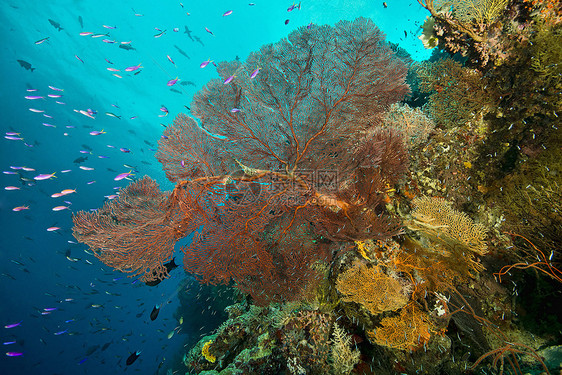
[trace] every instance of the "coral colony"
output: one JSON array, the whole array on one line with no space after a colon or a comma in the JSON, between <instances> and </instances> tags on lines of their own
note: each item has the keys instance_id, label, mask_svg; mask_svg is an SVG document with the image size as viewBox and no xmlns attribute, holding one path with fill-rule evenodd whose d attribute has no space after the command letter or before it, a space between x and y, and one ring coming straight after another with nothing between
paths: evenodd
<instances>
[{"instance_id":1,"label":"coral colony","mask_svg":"<svg viewBox=\"0 0 562 375\"><path fill-rule=\"evenodd\" d=\"M74 235L105 264L150 282L167 278L176 241L189 236L191 243L181 248L184 269L202 284L234 286L240 292L238 302L227 308L228 320L210 335L203 338L183 358L190 371L223 374L276 373L299 374L399 373L452 374L485 367L499 373L521 373L524 367L548 372L546 356L538 353L540 344L518 330L510 293L500 280L529 268L559 283L562 279L549 254L561 232L561 189L544 168L524 197L520 192L540 161L560 174L559 124L562 43L560 5L549 1L465 1L451 2L426 0L421 3L430 13L422 39L427 46L439 46L442 52L428 62L414 63L402 50L386 42L382 33L370 20L341 21L334 26L303 27L249 55L246 61L216 63L220 78L212 80L193 97L190 116L178 115L159 140L157 157L170 181L177 185L171 192L162 192L148 175L133 182L96 212L78 212L74 217ZM526 199L534 199L544 210L524 211Z\"/></svg>"}]
</instances>

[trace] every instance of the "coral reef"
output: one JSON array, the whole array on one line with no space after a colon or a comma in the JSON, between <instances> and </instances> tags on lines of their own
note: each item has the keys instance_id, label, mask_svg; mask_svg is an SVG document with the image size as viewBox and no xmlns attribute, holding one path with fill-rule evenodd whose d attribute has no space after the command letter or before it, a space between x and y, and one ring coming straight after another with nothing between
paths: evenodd
<instances>
[{"instance_id":1,"label":"coral reef","mask_svg":"<svg viewBox=\"0 0 562 375\"><path fill-rule=\"evenodd\" d=\"M177 185L172 192L162 193L148 176L121 190L119 197L93 213L80 212L74 216L76 238L90 246L100 260L120 271L141 275L146 281L168 277L163 263L172 257L175 241L192 234L192 244L183 247L183 266L190 276L209 288L230 288L237 291L237 302L224 309L229 318L190 347L183 360L188 372L206 374L392 374L399 373L458 374L473 371L520 374L533 371L560 371L554 360L562 335L547 328L562 326L558 305L562 282L559 266L562 232L560 198L560 126L560 5L551 1L464 0L459 2L419 1L432 14L424 27L425 45L441 47L441 58L418 64L397 47L386 43L381 32L367 19L299 29L280 42L264 46L243 61L217 63L218 75L193 97L191 116L179 114L159 142L158 157L169 180ZM414 100L408 95L407 75L416 91ZM545 316L544 322L537 319L538 310Z\"/></svg>"}]
</instances>

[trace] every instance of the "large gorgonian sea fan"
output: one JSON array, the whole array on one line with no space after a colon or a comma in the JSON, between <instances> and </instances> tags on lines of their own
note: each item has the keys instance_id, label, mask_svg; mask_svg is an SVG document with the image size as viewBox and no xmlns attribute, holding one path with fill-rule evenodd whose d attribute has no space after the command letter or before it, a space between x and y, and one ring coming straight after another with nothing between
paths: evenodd
<instances>
[{"instance_id":1,"label":"large gorgonian sea fan","mask_svg":"<svg viewBox=\"0 0 562 375\"><path fill-rule=\"evenodd\" d=\"M299 29L277 43L265 45L257 52L251 53L245 63L236 62L220 63L217 69L222 78L212 80L194 96L191 106L191 113L201 121L202 127L211 133L225 138L223 144L228 153L218 156L237 160L243 164L258 169L285 169L289 170L315 168L353 168L349 151L355 149L362 130L372 125L361 120L384 112L391 104L401 100L409 90L405 82L407 67L387 46L382 32L368 19L360 18L352 22L342 20L334 27L325 25ZM340 151L340 157L317 154L329 140L338 140L333 153ZM250 74L259 68L259 73L253 79ZM228 85L223 83L231 76L235 77Z\"/></svg>"},{"instance_id":2,"label":"large gorgonian sea fan","mask_svg":"<svg viewBox=\"0 0 562 375\"><path fill-rule=\"evenodd\" d=\"M315 26L310 29L301 28L279 42L262 47L260 51L251 54L245 63L235 62L218 64L218 71L222 78L212 80L195 95L191 107L193 118L180 114L159 141L157 157L170 181L177 183L166 202L160 206L146 231L138 233L134 228L103 223L108 232L116 230L138 234L134 243L112 242L112 248L99 246L100 259L125 272L153 271L157 265L143 261L143 237L149 243L154 237L152 229L164 229L174 241L194 231L193 243L184 250L184 268L205 283L218 284L232 282L263 305L273 300L295 299L318 279L312 263L330 260L329 240L387 239L399 230L395 220L388 219L380 202L386 185L392 185L403 174L407 161L407 154L400 134L391 130L368 132L369 128L381 123L390 105L402 99L409 90L405 82L407 67L386 44L383 35L370 20L360 18L352 22L343 21L334 26ZM82 215L79 222L82 242L97 238L86 222L95 218ZM336 178L319 181L325 171L336 174ZM161 248L167 260L171 256L170 247ZM109 252L119 254L119 263ZM139 207L127 207L133 213ZM133 201L141 207L144 201ZM160 264L162 259L150 257Z\"/></svg>"}]
</instances>

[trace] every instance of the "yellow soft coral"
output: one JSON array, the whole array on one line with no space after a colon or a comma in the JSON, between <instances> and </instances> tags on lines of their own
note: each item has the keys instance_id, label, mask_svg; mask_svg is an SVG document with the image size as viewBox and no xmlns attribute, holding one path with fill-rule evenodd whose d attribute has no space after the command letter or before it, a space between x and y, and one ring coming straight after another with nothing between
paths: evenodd
<instances>
[{"instance_id":1,"label":"yellow soft coral","mask_svg":"<svg viewBox=\"0 0 562 375\"><path fill-rule=\"evenodd\" d=\"M346 302L355 302L362 305L373 314L378 314L385 311L393 311L405 306L409 298L403 291L403 287L398 280L385 274L378 266L370 267L360 264L358 264L338 276L336 283L337 290L343 295L342 300Z\"/></svg>"},{"instance_id":2,"label":"yellow soft coral","mask_svg":"<svg viewBox=\"0 0 562 375\"><path fill-rule=\"evenodd\" d=\"M408 226L412 229L421 231L430 236L453 247L463 246L475 253L482 255L487 254L487 246L484 238L486 235L486 229L483 225L474 223L465 213L457 211L451 207L451 204L443 199L432 197L417 197L412 202L414 209L411 213L415 220Z\"/></svg>"},{"instance_id":3,"label":"yellow soft coral","mask_svg":"<svg viewBox=\"0 0 562 375\"><path fill-rule=\"evenodd\" d=\"M417 307L412 302L408 306L401 310L400 315L396 316L383 318L381 322L381 327L373 331L367 331L368 338L379 345L401 350L413 350L429 341L432 333L436 331L435 327L429 318L428 314Z\"/></svg>"},{"instance_id":4,"label":"yellow soft coral","mask_svg":"<svg viewBox=\"0 0 562 375\"><path fill-rule=\"evenodd\" d=\"M204 344L202 348L202 352L201 352L205 359L210 362L213 363L216 361L216 357L209 352L209 348L210 346L213 342L211 339Z\"/></svg>"}]
</instances>

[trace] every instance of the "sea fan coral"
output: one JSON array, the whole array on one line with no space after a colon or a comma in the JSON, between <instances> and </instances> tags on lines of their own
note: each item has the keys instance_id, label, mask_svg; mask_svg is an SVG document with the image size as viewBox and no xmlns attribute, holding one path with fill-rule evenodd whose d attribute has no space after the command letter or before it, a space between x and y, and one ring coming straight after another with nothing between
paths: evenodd
<instances>
[{"instance_id":1,"label":"sea fan coral","mask_svg":"<svg viewBox=\"0 0 562 375\"><path fill-rule=\"evenodd\" d=\"M394 278L385 274L379 266L371 267L361 264L356 265L338 276L336 283L337 290L343 295L342 300L348 302L355 302L364 306L370 313L375 315L385 311L393 311L405 306L408 301L409 297L404 291L401 283Z\"/></svg>"},{"instance_id":2,"label":"sea fan coral","mask_svg":"<svg viewBox=\"0 0 562 375\"><path fill-rule=\"evenodd\" d=\"M473 252L482 255L487 254L487 246L484 239L486 235L486 230L484 226L480 224L475 224L465 213L459 212L452 208L450 204L445 199L423 196L425 197L417 197L413 200L414 210L411 212L414 219L411 227L421 231L431 236L447 243L462 245Z\"/></svg>"}]
</instances>

